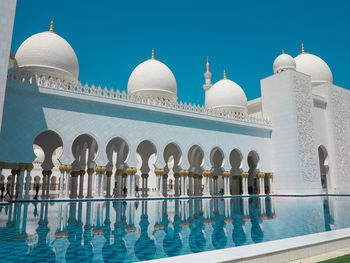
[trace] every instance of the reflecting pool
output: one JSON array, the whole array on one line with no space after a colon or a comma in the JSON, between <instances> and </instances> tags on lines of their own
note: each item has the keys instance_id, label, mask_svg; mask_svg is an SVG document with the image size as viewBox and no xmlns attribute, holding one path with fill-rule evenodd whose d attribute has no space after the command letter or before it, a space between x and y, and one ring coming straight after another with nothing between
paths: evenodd
<instances>
[{"instance_id":1,"label":"reflecting pool","mask_svg":"<svg viewBox=\"0 0 350 263\"><path fill-rule=\"evenodd\" d=\"M160 258L256 243L342 228L350 226L350 197L254 197L240 198L233 198L158 200L87 202L54 202L12 203L7 207L0 207L0 253L2 262L132 262Z\"/></svg>"}]
</instances>

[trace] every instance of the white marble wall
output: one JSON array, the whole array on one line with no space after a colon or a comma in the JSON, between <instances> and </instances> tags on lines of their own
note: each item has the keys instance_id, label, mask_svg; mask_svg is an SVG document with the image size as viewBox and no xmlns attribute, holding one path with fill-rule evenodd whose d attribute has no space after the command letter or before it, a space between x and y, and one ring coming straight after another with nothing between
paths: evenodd
<instances>
[{"instance_id":1,"label":"white marble wall","mask_svg":"<svg viewBox=\"0 0 350 263\"><path fill-rule=\"evenodd\" d=\"M1 128L3 109L4 99L5 95L8 66L12 38L12 34L14 21L16 4L17 0L1 0L0 3L0 131L1 133Z\"/></svg>"}]
</instances>

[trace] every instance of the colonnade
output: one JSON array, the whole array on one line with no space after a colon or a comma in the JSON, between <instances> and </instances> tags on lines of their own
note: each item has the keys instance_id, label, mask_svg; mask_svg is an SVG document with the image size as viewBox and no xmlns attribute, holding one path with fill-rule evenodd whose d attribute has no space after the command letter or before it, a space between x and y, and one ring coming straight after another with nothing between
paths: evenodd
<instances>
[{"instance_id":1,"label":"colonnade","mask_svg":"<svg viewBox=\"0 0 350 263\"><path fill-rule=\"evenodd\" d=\"M81 198L92 198L131 197L148 197L148 182L149 174L141 174L141 186L136 185L136 180L137 168L127 168L124 170L118 169L114 174L115 186L111 186L112 171L108 171L105 166L98 166L94 169L90 168L85 172L84 170L76 171L72 171L71 165L60 165L61 174L60 187L60 197L68 197L72 199ZM204 170L201 175L185 170L181 170L174 174L174 195L179 197L202 196L212 196L221 195L225 196L234 195L248 195L248 177L250 176L248 172L242 172L240 176L233 176L230 171L225 171L221 174L223 182L223 192L219 194L218 185L218 175L214 175L210 170ZM259 172L256 177L258 188L258 194L270 194L273 182L273 173L265 173ZM155 169L154 171L156 178L156 192L158 197L167 197L167 180L168 176L163 169ZM84 177L87 173L88 178L87 192L84 196ZM240 181L239 190L235 192L232 190L234 181ZM63 185L67 186L63 190Z\"/></svg>"},{"instance_id":2,"label":"colonnade","mask_svg":"<svg viewBox=\"0 0 350 263\"><path fill-rule=\"evenodd\" d=\"M148 181L149 177L149 173L141 173L141 178L140 185L136 185L136 175L138 171L135 167L131 167L124 169L117 169L114 173L105 166L98 166L84 170L73 170L72 165L60 165L59 198L67 199L127 197L133 198L136 197L149 197L149 192ZM203 170L201 174L196 173L183 169L178 172L173 174L174 178L174 196L180 197L203 196L214 196L221 195L225 196L234 195L249 195L249 188L248 177L253 176L247 172L243 172L239 175L232 175L231 171L224 171L219 176L208 170ZM11 169L11 179L8 183L8 190L13 199L29 199L30 193L31 176L32 164L18 164L19 169ZM273 185L273 173L267 173L259 172L254 177L258 191L253 194L271 194L271 190ZM154 171L156 178L156 195L160 197L167 197L168 175L164 169L155 169ZM50 178L52 174L52 170L43 170L42 174L41 199L50 199ZM218 181L220 177L223 183L223 187L218 190ZM0 178L3 166L0 162ZM87 182L87 186L83 185Z\"/></svg>"}]
</instances>

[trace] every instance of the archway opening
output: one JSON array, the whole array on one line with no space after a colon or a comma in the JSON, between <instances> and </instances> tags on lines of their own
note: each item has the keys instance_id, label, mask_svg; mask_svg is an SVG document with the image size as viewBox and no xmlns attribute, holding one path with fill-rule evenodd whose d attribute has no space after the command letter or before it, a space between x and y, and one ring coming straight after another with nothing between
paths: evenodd
<instances>
[{"instance_id":1,"label":"archway opening","mask_svg":"<svg viewBox=\"0 0 350 263\"><path fill-rule=\"evenodd\" d=\"M190 165L189 170L189 174L188 187L187 185L189 195L200 195L202 192L202 179L198 176L202 174L202 169L201 167L203 163L204 154L202 150L198 145L193 145L190 149L188 153L188 160Z\"/></svg>"},{"instance_id":2,"label":"archway opening","mask_svg":"<svg viewBox=\"0 0 350 263\"><path fill-rule=\"evenodd\" d=\"M181 151L178 145L174 143L169 143L165 148L164 150L163 157L166 164L164 168L165 174L169 175L165 178L163 178L163 195L165 196L169 194L174 195L179 195L179 188L180 186L179 181L179 177L175 178L175 174L178 174L180 170L181 169L179 165L181 160Z\"/></svg>"},{"instance_id":3,"label":"archway opening","mask_svg":"<svg viewBox=\"0 0 350 263\"><path fill-rule=\"evenodd\" d=\"M33 150L36 157L33 163L33 168L30 179L37 178L37 181L32 182L32 179L28 183L33 185L33 188L36 184L40 184L40 180L42 180L42 184L41 188L43 197L48 198L50 194L50 190L61 190L53 186L60 185L55 181L54 183L52 180L51 174L59 174L59 164L60 166L59 158L63 152L63 143L61 138L55 131L48 130L39 134L35 139L33 143ZM47 176L43 176L43 171L50 171Z\"/></svg>"},{"instance_id":4,"label":"archway opening","mask_svg":"<svg viewBox=\"0 0 350 263\"><path fill-rule=\"evenodd\" d=\"M241 178L242 170L241 168L242 164L242 155L240 151L236 149L234 149L230 154L230 158L229 158L231 166L231 174L232 174L230 182L230 186L231 194L234 195L239 195L243 193L242 184L242 176Z\"/></svg>"},{"instance_id":5,"label":"archway opening","mask_svg":"<svg viewBox=\"0 0 350 263\"><path fill-rule=\"evenodd\" d=\"M247 160L249 168L248 173L249 174L248 179L248 193L251 194L257 194L258 192L258 182L257 175L259 171L258 168L259 162L259 158L258 154L254 151L250 151L248 155Z\"/></svg>"},{"instance_id":6,"label":"archway opening","mask_svg":"<svg viewBox=\"0 0 350 263\"><path fill-rule=\"evenodd\" d=\"M319 163L320 167L320 171L321 183L322 189L324 193L328 193L328 188L327 177L329 169L328 158L328 153L326 149L323 145L322 145L318 147Z\"/></svg>"},{"instance_id":7,"label":"archway opening","mask_svg":"<svg viewBox=\"0 0 350 263\"><path fill-rule=\"evenodd\" d=\"M157 152L156 148L153 143L147 140L143 140L138 146L136 151L137 155L137 159L139 160L138 170L141 171L141 180L142 182L140 188L142 192L142 196L148 196L148 182L151 181L150 185L155 185L155 176L149 177L149 174L154 174L154 168L155 170L154 163L156 162L157 156Z\"/></svg>"},{"instance_id":8,"label":"archway opening","mask_svg":"<svg viewBox=\"0 0 350 263\"><path fill-rule=\"evenodd\" d=\"M224 157L224 155L221 149L217 147L216 147L211 151L210 156L210 160L212 167L211 171L212 171L214 180L212 180L211 193L212 195L223 194L224 194L224 184L222 176L223 169L222 168Z\"/></svg>"}]
</instances>

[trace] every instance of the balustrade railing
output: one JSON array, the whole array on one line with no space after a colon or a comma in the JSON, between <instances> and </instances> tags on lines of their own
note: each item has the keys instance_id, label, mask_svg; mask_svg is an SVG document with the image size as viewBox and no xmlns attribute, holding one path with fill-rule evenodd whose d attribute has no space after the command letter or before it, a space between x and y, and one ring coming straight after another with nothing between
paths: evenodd
<instances>
[{"instance_id":1,"label":"balustrade railing","mask_svg":"<svg viewBox=\"0 0 350 263\"><path fill-rule=\"evenodd\" d=\"M77 83L71 82L48 76L35 74L33 75L16 72L11 71L8 75L8 81L13 81L22 83L28 85L58 90L97 97L105 98L132 103L147 105L187 112L227 119L230 119L249 123L260 124L270 126L271 124L269 119L241 113L242 112L236 112L219 109L211 109L204 106L184 102L173 102L162 98L136 95L132 94L128 94L124 91L114 90L113 88L109 89L106 87L97 86L93 85L89 86L87 84L83 85L79 82Z\"/></svg>"}]
</instances>

